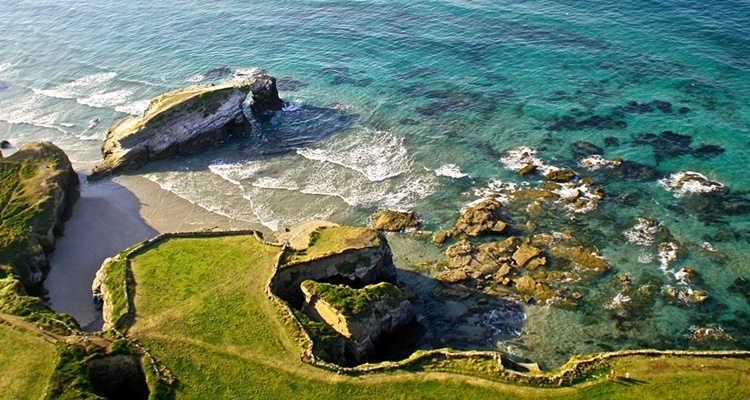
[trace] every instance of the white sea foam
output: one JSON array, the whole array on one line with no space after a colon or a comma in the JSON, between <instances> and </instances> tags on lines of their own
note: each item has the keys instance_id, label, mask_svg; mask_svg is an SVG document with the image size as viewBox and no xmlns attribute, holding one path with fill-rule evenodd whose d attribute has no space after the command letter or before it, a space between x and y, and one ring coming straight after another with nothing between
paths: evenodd
<instances>
[{"instance_id":1,"label":"white sea foam","mask_svg":"<svg viewBox=\"0 0 750 400\"><path fill-rule=\"evenodd\" d=\"M110 92L98 92L82 98L77 98L75 101L81 104L97 108L107 108L122 105L127 102L128 98L133 94L133 90L124 89Z\"/></svg>"},{"instance_id":2,"label":"white sea foam","mask_svg":"<svg viewBox=\"0 0 750 400\"><path fill-rule=\"evenodd\" d=\"M135 116L143 116L145 112L151 104L151 99L147 100L141 100L129 102L115 107L116 111L129 114Z\"/></svg>"},{"instance_id":3,"label":"white sea foam","mask_svg":"<svg viewBox=\"0 0 750 400\"><path fill-rule=\"evenodd\" d=\"M598 170L604 168L613 168L621 164L621 161L609 160L605 159L600 155L592 155L585 158L580 161L579 164L580 167L585 168L592 171Z\"/></svg>"},{"instance_id":4,"label":"white sea foam","mask_svg":"<svg viewBox=\"0 0 750 400\"><path fill-rule=\"evenodd\" d=\"M267 72L265 69L260 67L254 67L250 68L241 68L236 70L233 76L233 80L246 80L250 79L255 76L261 75Z\"/></svg>"},{"instance_id":5,"label":"white sea foam","mask_svg":"<svg viewBox=\"0 0 750 400\"><path fill-rule=\"evenodd\" d=\"M11 63L5 62L7 63L0 63L0 72L4 71L10 68L11 67Z\"/></svg>"},{"instance_id":6,"label":"white sea foam","mask_svg":"<svg viewBox=\"0 0 750 400\"><path fill-rule=\"evenodd\" d=\"M316 148L304 148L296 150L298 154L308 159L323 162L331 162L358 172L367 177L370 181L377 182L398 176L408 170L411 163L407 150L403 145L403 139L388 132L368 129L363 129L362 133L350 135L343 139L339 138L322 143Z\"/></svg>"},{"instance_id":7,"label":"white sea foam","mask_svg":"<svg viewBox=\"0 0 750 400\"><path fill-rule=\"evenodd\" d=\"M5 102L0 105L0 119L12 124L27 124L40 127L54 129L67 134L57 122L63 114L53 109L46 108L39 105L45 101L45 96L35 94L19 101Z\"/></svg>"},{"instance_id":8,"label":"white sea foam","mask_svg":"<svg viewBox=\"0 0 750 400\"><path fill-rule=\"evenodd\" d=\"M538 167L545 164L542 160L536 156L537 154L537 150L530 147L525 146L512 150L508 151L507 156L501 158L500 161L508 168L517 171L529 165L535 165Z\"/></svg>"},{"instance_id":9,"label":"white sea foam","mask_svg":"<svg viewBox=\"0 0 750 400\"><path fill-rule=\"evenodd\" d=\"M196 83L201 81L205 79L205 75L201 74L196 74L187 78L186 81L190 83Z\"/></svg>"},{"instance_id":10,"label":"white sea foam","mask_svg":"<svg viewBox=\"0 0 750 400\"><path fill-rule=\"evenodd\" d=\"M612 300L608 305L605 305L605 308L609 309L613 309L620 308L622 305L631 301L630 297L622 293L618 293Z\"/></svg>"},{"instance_id":11,"label":"white sea foam","mask_svg":"<svg viewBox=\"0 0 750 400\"><path fill-rule=\"evenodd\" d=\"M299 100L294 100L296 101L289 102L285 102L282 108L283 113L284 112L295 112L300 110L303 108L304 104L303 102Z\"/></svg>"},{"instance_id":12,"label":"white sea foam","mask_svg":"<svg viewBox=\"0 0 750 400\"><path fill-rule=\"evenodd\" d=\"M263 169L263 165L259 162L226 163L220 160L209 165L209 169L212 173L233 184L238 186L242 186L242 180L250 179Z\"/></svg>"},{"instance_id":13,"label":"white sea foam","mask_svg":"<svg viewBox=\"0 0 750 400\"><path fill-rule=\"evenodd\" d=\"M511 200L510 193L518 190L519 186L517 183L507 183L500 180L490 180L486 187L475 188L473 191L474 195L478 197L478 199L471 203L466 205L465 207L471 207L492 196L498 201L504 204Z\"/></svg>"},{"instance_id":14,"label":"white sea foam","mask_svg":"<svg viewBox=\"0 0 750 400\"><path fill-rule=\"evenodd\" d=\"M442 166L435 170L435 174L438 176L445 176L458 179L464 177L469 176L466 174L461 172L460 167L454 164L447 164Z\"/></svg>"},{"instance_id":15,"label":"white sea foam","mask_svg":"<svg viewBox=\"0 0 750 400\"><path fill-rule=\"evenodd\" d=\"M665 243L661 243L658 248L659 250L658 256L660 261L662 271L667 272L671 262L677 259L677 254L679 247L675 243L671 242L667 242Z\"/></svg>"},{"instance_id":16,"label":"white sea foam","mask_svg":"<svg viewBox=\"0 0 750 400\"><path fill-rule=\"evenodd\" d=\"M723 184L716 181L712 181L704 175L696 172L689 171L674 173L658 181L658 184L662 186L672 193L677 198L692 194L703 194L713 192L724 188Z\"/></svg>"},{"instance_id":17,"label":"white sea foam","mask_svg":"<svg viewBox=\"0 0 750 400\"><path fill-rule=\"evenodd\" d=\"M270 177L261 177L251 183L253 184L251 185L259 188L274 189L282 189L286 190L295 191L300 189L298 185L294 182L286 179Z\"/></svg>"},{"instance_id":18,"label":"white sea foam","mask_svg":"<svg viewBox=\"0 0 750 400\"><path fill-rule=\"evenodd\" d=\"M219 215L241 221L258 222L253 210L236 202L237 198L242 198L242 189L234 186L222 189L222 184L206 185L206 177L195 176L195 172L188 173L180 172L144 174L145 178L159 185L162 189L170 192L202 208ZM220 194L222 198L205 196L206 186L211 187L211 194Z\"/></svg>"},{"instance_id":19,"label":"white sea foam","mask_svg":"<svg viewBox=\"0 0 750 400\"><path fill-rule=\"evenodd\" d=\"M85 94L95 88L117 76L117 72L108 72L104 73L99 73L87 76L70 82L55 86L50 89L32 89L35 93L50 97L65 99L70 99L78 97Z\"/></svg>"},{"instance_id":20,"label":"white sea foam","mask_svg":"<svg viewBox=\"0 0 750 400\"><path fill-rule=\"evenodd\" d=\"M632 227L622 232L629 242L640 245L647 246L652 245L654 241L654 236L659 229L659 225L657 222L641 218L638 218L637 223Z\"/></svg>"}]
</instances>

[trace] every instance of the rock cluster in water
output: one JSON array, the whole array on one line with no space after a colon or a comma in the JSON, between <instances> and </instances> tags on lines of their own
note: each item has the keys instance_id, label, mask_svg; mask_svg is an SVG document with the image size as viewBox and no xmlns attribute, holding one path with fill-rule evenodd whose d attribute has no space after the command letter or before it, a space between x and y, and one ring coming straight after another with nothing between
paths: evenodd
<instances>
[{"instance_id":1,"label":"rock cluster in water","mask_svg":"<svg viewBox=\"0 0 750 400\"><path fill-rule=\"evenodd\" d=\"M142 116L129 116L110 126L102 150L104 162L93 169L88 179L96 179L115 173L136 169L149 161L197 151L220 142L235 132L249 131L249 124L244 114L242 104L251 92L251 107L254 113L261 115L272 110L280 110L284 103L279 99L275 79L268 75L258 75L244 81L232 81L216 85L210 84L198 84L166 93L152 99L149 107Z\"/></svg>"},{"instance_id":2,"label":"rock cluster in water","mask_svg":"<svg viewBox=\"0 0 750 400\"><path fill-rule=\"evenodd\" d=\"M383 231L401 231L416 228L419 224L419 222L415 215L415 211L405 212L386 210L375 214L372 218L372 228Z\"/></svg>"}]
</instances>

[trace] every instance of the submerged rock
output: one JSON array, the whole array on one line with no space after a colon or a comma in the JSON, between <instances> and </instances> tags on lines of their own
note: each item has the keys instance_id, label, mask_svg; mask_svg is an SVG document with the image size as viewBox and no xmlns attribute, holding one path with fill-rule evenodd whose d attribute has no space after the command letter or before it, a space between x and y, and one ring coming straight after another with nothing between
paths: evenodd
<instances>
[{"instance_id":1,"label":"submerged rock","mask_svg":"<svg viewBox=\"0 0 750 400\"><path fill-rule=\"evenodd\" d=\"M692 155L697 158L706 159L710 159L720 155L724 153L725 149L717 145L704 145L692 151Z\"/></svg>"},{"instance_id":2,"label":"submerged rock","mask_svg":"<svg viewBox=\"0 0 750 400\"><path fill-rule=\"evenodd\" d=\"M577 141L570 145L570 151L576 158L580 158L593 155L603 155L603 149L589 142L583 141Z\"/></svg>"},{"instance_id":3,"label":"submerged rock","mask_svg":"<svg viewBox=\"0 0 750 400\"><path fill-rule=\"evenodd\" d=\"M537 171L538 167L536 165L530 164L532 165L527 165L519 169L518 171L520 175L525 176L529 175Z\"/></svg>"},{"instance_id":4,"label":"submerged rock","mask_svg":"<svg viewBox=\"0 0 750 400\"><path fill-rule=\"evenodd\" d=\"M372 218L372 228L383 231L400 231L412 228L416 228L420 222L416 219L414 211L406 212L402 212L387 210L375 214Z\"/></svg>"},{"instance_id":5,"label":"submerged rock","mask_svg":"<svg viewBox=\"0 0 750 400\"><path fill-rule=\"evenodd\" d=\"M149 161L194 152L218 143L227 137L235 130L248 130L249 125L242 110L242 105L248 94L252 93L251 106L254 112L262 114L268 110L280 110L284 104L278 97L274 78L267 75L260 75L246 81L233 81L217 85L205 84L195 85L163 94L151 100L151 104L142 116L129 116L115 123L109 128L102 150L104 162L93 169L89 179L97 179L113 173L122 172L138 168Z\"/></svg>"},{"instance_id":6,"label":"submerged rock","mask_svg":"<svg viewBox=\"0 0 750 400\"><path fill-rule=\"evenodd\" d=\"M737 294L745 298L749 305L750 303L750 280L744 277L739 277L734 280L734 282L726 289L731 293Z\"/></svg>"}]
</instances>

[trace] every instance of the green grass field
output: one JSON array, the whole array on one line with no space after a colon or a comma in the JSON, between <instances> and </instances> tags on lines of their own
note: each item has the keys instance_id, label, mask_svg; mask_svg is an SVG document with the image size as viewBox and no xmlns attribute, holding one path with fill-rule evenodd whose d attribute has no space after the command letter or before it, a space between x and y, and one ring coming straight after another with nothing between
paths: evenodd
<instances>
[{"instance_id":1,"label":"green grass field","mask_svg":"<svg viewBox=\"0 0 750 400\"><path fill-rule=\"evenodd\" d=\"M407 369L353 376L336 374L301 362L298 334L263 291L281 249L249 236L169 239L132 259L132 269L137 283L135 301L136 319L128 334L146 346L177 378L176 399L236 398L291 399L377 399L473 399L483 396L508 399L591 398L696 398L740 398L750 396L750 361L739 358L662 357L623 357L609 360L586 381L572 387L544 389L505 382L487 365L467 360L417 364ZM622 375L629 371L632 380L607 381L605 375L614 368Z\"/></svg>"},{"instance_id":2,"label":"green grass field","mask_svg":"<svg viewBox=\"0 0 750 400\"><path fill-rule=\"evenodd\" d=\"M55 346L41 338L40 335L34 335L21 328L15 328L0 322L0 399L40 399L44 393L50 376L55 366Z\"/></svg>"}]
</instances>

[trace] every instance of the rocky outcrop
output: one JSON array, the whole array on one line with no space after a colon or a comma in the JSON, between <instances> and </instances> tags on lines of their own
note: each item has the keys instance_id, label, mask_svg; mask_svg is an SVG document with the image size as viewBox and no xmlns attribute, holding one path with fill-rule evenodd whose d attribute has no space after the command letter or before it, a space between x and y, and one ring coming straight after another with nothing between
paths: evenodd
<instances>
[{"instance_id":1,"label":"rocky outcrop","mask_svg":"<svg viewBox=\"0 0 750 400\"><path fill-rule=\"evenodd\" d=\"M459 218L451 232L451 236L465 235L471 237L476 237L485 234L501 234L507 229L507 223L503 221L500 212L502 204L496 200L492 199L487 199L474 206L467 208Z\"/></svg>"},{"instance_id":2,"label":"rocky outcrop","mask_svg":"<svg viewBox=\"0 0 750 400\"><path fill-rule=\"evenodd\" d=\"M251 92L251 108L257 113L262 114L269 110L280 110L284 104L278 97L274 78L267 75L258 75L246 81L232 81L216 85L208 84L199 84L169 92L152 99L149 107L142 116L129 116L115 123L109 128L102 150L104 162L93 169L89 179L97 179L113 173L128 171L139 167L149 161L197 151L220 142L236 131L249 130L249 125L242 109L242 104Z\"/></svg>"},{"instance_id":3,"label":"rocky outcrop","mask_svg":"<svg viewBox=\"0 0 750 400\"><path fill-rule=\"evenodd\" d=\"M575 172L567 169L559 169L548 172L544 177L549 181L561 183L569 182L571 180L576 176Z\"/></svg>"},{"instance_id":4,"label":"rocky outcrop","mask_svg":"<svg viewBox=\"0 0 750 400\"><path fill-rule=\"evenodd\" d=\"M304 304L303 311L313 320L326 323L346 339L346 358L348 363L358 364L369 359L375 354L377 341L395 335L417 321L410 303L396 286L385 282L366 286L360 290L342 285L335 285L305 280L301 285L301 290L304 295Z\"/></svg>"},{"instance_id":5,"label":"rocky outcrop","mask_svg":"<svg viewBox=\"0 0 750 400\"><path fill-rule=\"evenodd\" d=\"M280 268L272 279L272 287L277 295L294 306L299 307L303 300L303 296L299 288L302 282L306 280L325 282L345 283L357 286L382 282L396 282L396 269L392 260L392 253L384 237L375 231L362 229L366 233L373 233L372 240L362 246L342 251L336 254L328 253L321 257L285 265Z\"/></svg>"},{"instance_id":6,"label":"rocky outcrop","mask_svg":"<svg viewBox=\"0 0 750 400\"><path fill-rule=\"evenodd\" d=\"M97 308L102 311L103 326L102 331L108 331L114 326L113 315L114 305L112 293L107 285L107 281L109 277L109 266L112 262L114 258L106 258L98 271L97 272L92 283L92 294L93 301Z\"/></svg>"},{"instance_id":7,"label":"rocky outcrop","mask_svg":"<svg viewBox=\"0 0 750 400\"><path fill-rule=\"evenodd\" d=\"M27 143L12 155L0 161L1 179L0 216L0 263L13 267L16 273L27 290L39 287L49 269L46 254L55 249L55 236L62 234L65 220L71 215L73 205L79 196L78 186L79 180L66 154L51 142Z\"/></svg>"},{"instance_id":8,"label":"rocky outcrop","mask_svg":"<svg viewBox=\"0 0 750 400\"><path fill-rule=\"evenodd\" d=\"M408 229L415 228L419 225L419 221L416 219L414 211L404 212L386 210L375 214L372 218L372 228L383 231L400 231Z\"/></svg>"}]
</instances>

